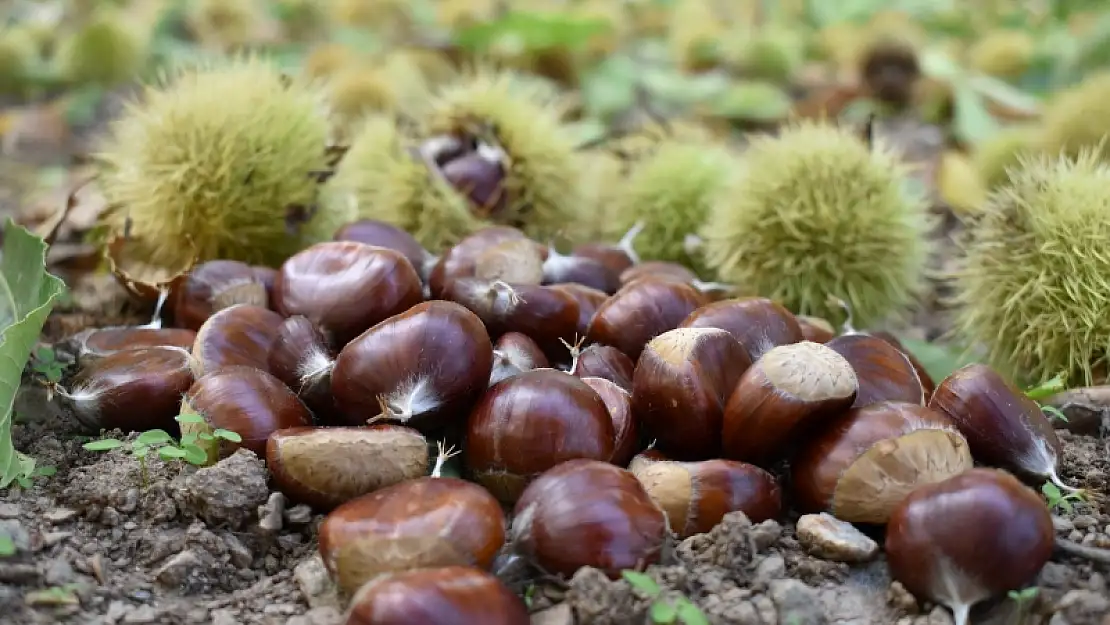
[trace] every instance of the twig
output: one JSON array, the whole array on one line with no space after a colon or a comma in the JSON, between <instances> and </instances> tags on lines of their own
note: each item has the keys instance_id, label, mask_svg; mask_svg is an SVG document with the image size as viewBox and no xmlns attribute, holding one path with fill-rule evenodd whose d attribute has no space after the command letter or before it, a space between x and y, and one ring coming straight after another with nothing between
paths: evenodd
<instances>
[{"instance_id":1,"label":"twig","mask_svg":"<svg viewBox=\"0 0 1110 625\"><path fill-rule=\"evenodd\" d=\"M68 219L70 213L76 206L78 202L77 195L79 191L93 180L93 177L88 177L76 185L68 194L61 213L44 240L47 246L52 246L55 242L60 233L62 227Z\"/></svg>"},{"instance_id":2,"label":"twig","mask_svg":"<svg viewBox=\"0 0 1110 625\"><path fill-rule=\"evenodd\" d=\"M1057 538L1055 545L1057 550L1066 554L1075 556L1098 563L1110 565L1110 550L1085 546L1066 539Z\"/></svg>"}]
</instances>

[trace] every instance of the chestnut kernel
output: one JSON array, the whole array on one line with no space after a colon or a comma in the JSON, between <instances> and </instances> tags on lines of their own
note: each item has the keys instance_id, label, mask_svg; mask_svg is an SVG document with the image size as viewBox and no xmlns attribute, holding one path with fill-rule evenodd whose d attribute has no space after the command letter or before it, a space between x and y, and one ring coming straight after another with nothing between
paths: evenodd
<instances>
[{"instance_id":1,"label":"chestnut kernel","mask_svg":"<svg viewBox=\"0 0 1110 625\"><path fill-rule=\"evenodd\" d=\"M385 574L364 584L353 597L344 625L401 625L418 622L423 625L529 625L530 619L527 607L523 600L492 575L477 568L464 566L447 566Z\"/></svg>"},{"instance_id":2,"label":"chestnut kernel","mask_svg":"<svg viewBox=\"0 0 1110 625\"><path fill-rule=\"evenodd\" d=\"M509 283L539 285L544 277L542 251L540 245L529 239L520 238L506 240L485 249L475 257L474 277L481 280L502 281Z\"/></svg>"},{"instance_id":3,"label":"chestnut kernel","mask_svg":"<svg viewBox=\"0 0 1110 625\"><path fill-rule=\"evenodd\" d=\"M284 320L280 314L266 308L245 304L238 304L219 310L207 319L197 333L192 352L197 361L198 376L227 367L246 366L267 370L269 353Z\"/></svg>"},{"instance_id":4,"label":"chestnut kernel","mask_svg":"<svg viewBox=\"0 0 1110 625\"><path fill-rule=\"evenodd\" d=\"M825 344L840 354L852 365L858 379L859 389L853 407L860 407L882 401L899 401L925 405L924 390L915 368L903 352L888 342L868 334L852 333L837 337Z\"/></svg>"},{"instance_id":5,"label":"chestnut kernel","mask_svg":"<svg viewBox=\"0 0 1110 625\"><path fill-rule=\"evenodd\" d=\"M609 296L607 293L584 285L572 283L550 285L551 289L564 292L572 296L578 304L579 315L575 333L575 337L586 337L589 325L596 311Z\"/></svg>"},{"instance_id":6,"label":"chestnut kernel","mask_svg":"<svg viewBox=\"0 0 1110 625\"><path fill-rule=\"evenodd\" d=\"M297 394L318 418L331 418L336 410L330 389L330 377L334 362L334 354L321 330L305 317L298 315L284 320L271 347L267 362L269 371Z\"/></svg>"},{"instance_id":7,"label":"chestnut kernel","mask_svg":"<svg viewBox=\"0 0 1110 625\"><path fill-rule=\"evenodd\" d=\"M549 364L547 359L538 345L526 335L516 332L508 332L500 337L495 343L493 349L493 366L489 382L491 386L502 380L522 372L542 368L547 368Z\"/></svg>"},{"instance_id":8,"label":"chestnut kernel","mask_svg":"<svg viewBox=\"0 0 1110 625\"><path fill-rule=\"evenodd\" d=\"M705 303L704 296L690 284L644 278L627 283L599 307L590 324L587 334L590 341L614 346L634 361L638 359L646 344L658 335L675 328L692 312Z\"/></svg>"},{"instance_id":9,"label":"chestnut kernel","mask_svg":"<svg viewBox=\"0 0 1110 625\"><path fill-rule=\"evenodd\" d=\"M351 241L393 250L400 253L406 257L414 268L422 275L425 268L429 265L431 256L410 233L392 224L378 220L368 219L362 219L347 224L339 229L333 237L333 241Z\"/></svg>"},{"instance_id":10,"label":"chestnut kernel","mask_svg":"<svg viewBox=\"0 0 1110 625\"><path fill-rule=\"evenodd\" d=\"M836 331L830 322L823 318L803 315L797 315L796 319L802 332L802 336L803 340L820 343L826 343L836 337Z\"/></svg>"},{"instance_id":11,"label":"chestnut kernel","mask_svg":"<svg viewBox=\"0 0 1110 625\"><path fill-rule=\"evenodd\" d=\"M190 350L195 342L196 334L193 330L174 328L154 328L138 326L116 326L118 327L91 328L71 337L68 342L76 347L77 357L80 365L84 366L99 358L125 350L158 347L175 347Z\"/></svg>"},{"instance_id":12,"label":"chestnut kernel","mask_svg":"<svg viewBox=\"0 0 1110 625\"><path fill-rule=\"evenodd\" d=\"M760 297L721 300L706 305L694 311L682 321L679 327L703 327L719 328L728 332L739 342L753 362L773 347L800 342L804 337L798 321L790 311L771 299Z\"/></svg>"},{"instance_id":13,"label":"chestnut kernel","mask_svg":"<svg viewBox=\"0 0 1110 625\"><path fill-rule=\"evenodd\" d=\"M175 291L172 309L174 320L177 326L196 331L214 313L235 304L248 304L265 308L268 304L268 296L265 285L252 266L238 261L226 260L212 260L197 265L184 279Z\"/></svg>"},{"instance_id":14,"label":"chestnut kernel","mask_svg":"<svg viewBox=\"0 0 1110 625\"><path fill-rule=\"evenodd\" d=\"M635 365L628 357L617 348L606 345L595 344L586 347L575 356L571 366L571 373L581 378L594 377L610 380L622 388L631 393L633 386L633 380Z\"/></svg>"},{"instance_id":15,"label":"chestnut kernel","mask_svg":"<svg viewBox=\"0 0 1110 625\"><path fill-rule=\"evenodd\" d=\"M627 466L638 450L639 442L639 429L632 410L630 393L625 389L606 379L595 377L582 377L582 381L595 391L606 405L613 424L615 440L613 454L609 461L618 466Z\"/></svg>"},{"instance_id":16,"label":"chestnut kernel","mask_svg":"<svg viewBox=\"0 0 1110 625\"><path fill-rule=\"evenodd\" d=\"M507 226L491 226L471 233L443 254L432 268L428 280L431 293L437 298L442 296L442 291L447 282L461 277L474 277L476 259L484 250L506 240L515 239L528 239L519 229Z\"/></svg>"},{"instance_id":17,"label":"chestnut kernel","mask_svg":"<svg viewBox=\"0 0 1110 625\"><path fill-rule=\"evenodd\" d=\"M972 456L967 442L949 418L933 410L914 403L884 401L853 409L822 425L815 435L807 438L791 461L792 486L796 501L806 510L812 512L827 511L841 520L856 523L885 523L895 507L918 486L939 482L973 468Z\"/></svg>"}]
</instances>

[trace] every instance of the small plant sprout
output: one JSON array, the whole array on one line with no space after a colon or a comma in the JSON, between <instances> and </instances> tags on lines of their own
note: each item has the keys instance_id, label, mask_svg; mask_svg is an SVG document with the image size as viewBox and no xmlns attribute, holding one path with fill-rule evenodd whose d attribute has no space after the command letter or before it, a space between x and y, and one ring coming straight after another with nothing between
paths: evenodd
<instances>
[{"instance_id":1,"label":"small plant sprout","mask_svg":"<svg viewBox=\"0 0 1110 625\"><path fill-rule=\"evenodd\" d=\"M647 595L653 600L649 612L651 622L660 625L679 623L686 625L709 625L709 620L691 600L683 596L678 597L671 601L661 598L662 590L654 580L646 574L631 570L624 570L621 575L632 587Z\"/></svg>"},{"instance_id":2,"label":"small plant sprout","mask_svg":"<svg viewBox=\"0 0 1110 625\"><path fill-rule=\"evenodd\" d=\"M1069 421L1065 414L1054 406L1041 405L1041 401L1056 394L1066 390L1065 378L1064 374L1058 374L1057 376L1043 383L1030 388L1025 391L1027 396L1040 404L1044 413L1052 419L1057 419L1064 422Z\"/></svg>"},{"instance_id":3,"label":"small plant sprout","mask_svg":"<svg viewBox=\"0 0 1110 625\"><path fill-rule=\"evenodd\" d=\"M9 557L16 554L17 550L14 540L11 535L5 532L0 532L0 557Z\"/></svg>"},{"instance_id":4,"label":"small plant sprout","mask_svg":"<svg viewBox=\"0 0 1110 625\"><path fill-rule=\"evenodd\" d=\"M142 484L146 486L148 477L146 459L151 449L156 449L158 454L164 461L183 460L191 464L201 466L207 462L207 453L197 444L198 440L209 441L220 439L235 443L241 442L241 435L226 429L216 429L211 432L187 433L178 441L165 430L154 429L142 433L129 443L129 452L138 460L142 473ZM86 443L82 446L88 451L107 451L125 446L125 442L111 438L105 438ZM174 418L181 424L192 423L203 423L203 417L193 414L183 414Z\"/></svg>"},{"instance_id":5,"label":"small plant sprout","mask_svg":"<svg viewBox=\"0 0 1110 625\"><path fill-rule=\"evenodd\" d=\"M47 346L39 346L32 354L30 363L33 374L47 389L48 401L53 399L54 388L60 381L67 364L58 360L54 349Z\"/></svg>"},{"instance_id":6,"label":"small plant sprout","mask_svg":"<svg viewBox=\"0 0 1110 625\"><path fill-rule=\"evenodd\" d=\"M1085 491L1081 490L1077 490L1069 492L1064 492L1055 484L1050 481L1046 481L1041 488L1042 493L1046 500L1050 510L1060 510L1068 514L1072 513L1074 509L1073 502L1078 502L1083 503L1087 501L1087 497Z\"/></svg>"},{"instance_id":7,"label":"small plant sprout","mask_svg":"<svg viewBox=\"0 0 1110 625\"><path fill-rule=\"evenodd\" d=\"M1019 605L1019 610L1024 611L1027 607L1037 596L1039 592L1039 588L1035 586L1030 587L1019 590L1010 590L1008 593L1008 597Z\"/></svg>"},{"instance_id":8,"label":"small plant sprout","mask_svg":"<svg viewBox=\"0 0 1110 625\"><path fill-rule=\"evenodd\" d=\"M41 477L49 477L55 475L57 468L49 466L37 466L28 474L16 477L16 483L24 490L31 488L34 479Z\"/></svg>"}]
</instances>

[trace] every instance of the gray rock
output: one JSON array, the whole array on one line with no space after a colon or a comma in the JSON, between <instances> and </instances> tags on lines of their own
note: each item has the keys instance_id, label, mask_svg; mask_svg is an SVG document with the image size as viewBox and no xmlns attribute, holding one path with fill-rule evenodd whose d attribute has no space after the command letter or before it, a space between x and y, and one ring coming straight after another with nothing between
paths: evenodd
<instances>
[{"instance_id":1,"label":"gray rock","mask_svg":"<svg viewBox=\"0 0 1110 625\"><path fill-rule=\"evenodd\" d=\"M778 610L778 624L783 625L826 625L827 619L822 609L818 591L797 580L789 579L773 580L770 585L769 593L771 598Z\"/></svg>"},{"instance_id":2,"label":"gray rock","mask_svg":"<svg viewBox=\"0 0 1110 625\"><path fill-rule=\"evenodd\" d=\"M804 515L797 520L796 535L799 542L808 552L823 559L840 562L862 562L871 559L878 553L879 547L877 543L850 524L825 513Z\"/></svg>"},{"instance_id":3,"label":"gray rock","mask_svg":"<svg viewBox=\"0 0 1110 625\"><path fill-rule=\"evenodd\" d=\"M0 519L14 519L19 517L21 512L21 508L18 504L10 503L0 503Z\"/></svg>"},{"instance_id":4,"label":"gray rock","mask_svg":"<svg viewBox=\"0 0 1110 625\"><path fill-rule=\"evenodd\" d=\"M786 565L785 560L780 554L773 554L768 556L758 563L755 570L755 574L756 582L768 584L773 580L783 578L786 572Z\"/></svg>"},{"instance_id":5,"label":"gray rock","mask_svg":"<svg viewBox=\"0 0 1110 625\"><path fill-rule=\"evenodd\" d=\"M240 621L232 611L225 609L219 609L213 611L210 616L211 620L211 625L239 625Z\"/></svg>"},{"instance_id":6,"label":"gray rock","mask_svg":"<svg viewBox=\"0 0 1110 625\"><path fill-rule=\"evenodd\" d=\"M330 578L319 554L314 554L297 565L294 569L294 578L310 607L329 607L338 608L340 604L338 596L338 589Z\"/></svg>"},{"instance_id":7,"label":"gray rock","mask_svg":"<svg viewBox=\"0 0 1110 625\"><path fill-rule=\"evenodd\" d=\"M28 532L18 520L0 520L0 535L5 535L10 538L18 552L27 552L30 548L30 536Z\"/></svg>"},{"instance_id":8,"label":"gray rock","mask_svg":"<svg viewBox=\"0 0 1110 625\"><path fill-rule=\"evenodd\" d=\"M337 609L330 607L320 607L311 609L303 615L295 616L286 621L286 625L340 625L343 621L343 616Z\"/></svg>"},{"instance_id":9,"label":"gray rock","mask_svg":"<svg viewBox=\"0 0 1110 625\"><path fill-rule=\"evenodd\" d=\"M570 605L566 603L561 603L550 608L531 614L530 625L575 625L575 620Z\"/></svg>"},{"instance_id":10,"label":"gray rock","mask_svg":"<svg viewBox=\"0 0 1110 625\"><path fill-rule=\"evenodd\" d=\"M177 554L168 559L155 573L155 579L162 585L173 588L184 586L190 576L203 567L203 561L194 550L188 549Z\"/></svg>"},{"instance_id":11,"label":"gray rock","mask_svg":"<svg viewBox=\"0 0 1110 625\"><path fill-rule=\"evenodd\" d=\"M183 511L193 514L212 526L227 525L233 528L241 528L252 518L258 506L262 505L270 494L267 484L268 475L262 460L248 450L241 448L232 455L210 467L202 468L180 480L174 495Z\"/></svg>"},{"instance_id":12,"label":"gray rock","mask_svg":"<svg viewBox=\"0 0 1110 625\"><path fill-rule=\"evenodd\" d=\"M121 622L130 625L139 625L150 624L160 622L161 618L157 611L154 607L144 605L136 608L125 614Z\"/></svg>"}]
</instances>

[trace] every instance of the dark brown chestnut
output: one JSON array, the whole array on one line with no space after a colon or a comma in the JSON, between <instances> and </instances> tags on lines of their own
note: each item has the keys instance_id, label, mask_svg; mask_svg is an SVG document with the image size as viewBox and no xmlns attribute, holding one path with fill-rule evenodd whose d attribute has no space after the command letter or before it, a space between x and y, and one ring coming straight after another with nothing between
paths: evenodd
<instances>
[{"instance_id":1,"label":"dark brown chestnut","mask_svg":"<svg viewBox=\"0 0 1110 625\"><path fill-rule=\"evenodd\" d=\"M820 343L826 343L836 337L836 331L830 322L823 318L803 315L797 315L796 318L802 332L803 340Z\"/></svg>"},{"instance_id":2,"label":"dark brown chestnut","mask_svg":"<svg viewBox=\"0 0 1110 625\"><path fill-rule=\"evenodd\" d=\"M627 466L639 449L639 427L632 411L630 392L606 379L595 377L582 377L582 381L595 391L599 395L606 406L613 424L615 441L613 453L609 461L619 466Z\"/></svg>"},{"instance_id":3,"label":"dark brown chestnut","mask_svg":"<svg viewBox=\"0 0 1110 625\"><path fill-rule=\"evenodd\" d=\"M444 163L440 168L445 179L461 194L469 200L474 212L481 216L498 215L508 203L508 190L505 186L505 168L503 162L505 155L498 149L480 144L479 149L463 154Z\"/></svg>"},{"instance_id":4,"label":"dark brown chestnut","mask_svg":"<svg viewBox=\"0 0 1110 625\"><path fill-rule=\"evenodd\" d=\"M266 308L245 304L238 304L218 311L208 318L197 333L192 352L197 361L198 375L214 372L223 367L246 366L267 370L269 353L284 321L281 315Z\"/></svg>"},{"instance_id":5,"label":"dark brown chestnut","mask_svg":"<svg viewBox=\"0 0 1110 625\"><path fill-rule=\"evenodd\" d=\"M480 486L460 479L445 477L422 477L395 484L346 502L329 513L319 527L319 552L330 575L342 591L352 594L365 583L381 574L425 568L465 565L488 569L505 542L506 526L504 514L497 500Z\"/></svg>"},{"instance_id":6,"label":"dark brown chestnut","mask_svg":"<svg viewBox=\"0 0 1110 625\"><path fill-rule=\"evenodd\" d=\"M631 472L606 462L580 459L565 462L547 471L530 484L515 505L511 533L515 549L548 573L571 577L580 567L591 566L599 569L612 579L618 578L623 570L646 566L659 561L668 530L666 516Z\"/></svg>"},{"instance_id":7,"label":"dark brown chestnut","mask_svg":"<svg viewBox=\"0 0 1110 625\"><path fill-rule=\"evenodd\" d=\"M886 341L901 351L911 363L918 375L920 381L922 385L925 397L925 402L929 400L936 387L935 382L925 367L915 355L908 349L904 345L897 337L889 332L883 331L872 331L871 335Z\"/></svg>"},{"instance_id":8,"label":"dark brown chestnut","mask_svg":"<svg viewBox=\"0 0 1110 625\"><path fill-rule=\"evenodd\" d=\"M589 258L599 261L618 277L634 265L640 262L639 256L634 249L634 240L646 225L645 222L636 222L622 237L617 244L597 243L587 243L574 248L572 254L579 257Z\"/></svg>"},{"instance_id":9,"label":"dark brown chestnut","mask_svg":"<svg viewBox=\"0 0 1110 625\"><path fill-rule=\"evenodd\" d=\"M270 309L274 309L273 289L278 275L278 271L272 267L256 265L251 267L257 279L262 282L267 292L267 305Z\"/></svg>"},{"instance_id":10,"label":"dark brown chestnut","mask_svg":"<svg viewBox=\"0 0 1110 625\"><path fill-rule=\"evenodd\" d=\"M383 221L370 219L361 219L345 225L338 230L333 237L333 241L352 241L393 250L404 255L422 277L430 270L432 257L410 233L392 224Z\"/></svg>"},{"instance_id":11,"label":"dark brown chestnut","mask_svg":"<svg viewBox=\"0 0 1110 625\"><path fill-rule=\"evenodd\" d=\"M548 246L549 252L542 265L543 283L549 284L576 283L596 289L608 294L615 293L621 285L619 274L613 271L600 261L594 259L572 255L564 255L560 253L552 246Z\"/></svg>"},{"instance_id":12,"label":"dark brown chestnut","mask_svg":"<svg viewBox=\"0 0 1110 625\"><path fill-rule=\"evenodd\" d=\"M467 425L465 465L474 478L504 503L512 503L535 476L567 460L580 458L610 461L615 450L616 432L608 407L599 395L579 378L553 369L538 369L516 375L490 387L471 411Z\"/></svg>"},{"instance_id":13,"label":"dark brown chestnut","mask_svg":"<svg viewBox=\"0 0 1110 625\"><path fill-rule=\"evenodd\" d=\"M683 320L679 327L703 327L719 328L728 332L739 342L753 362L773 347L795 343L803 340L802 330L793 314L784 307L771 299L758 297L722 300L700 307Z\"/></svg>"},{"instance_id":14,"label":"dark brown chestnut","mask_svg":"<svg viewBox=\"0 0 1110 625\"><path fill-rule=\"evenodd\" d=\"M518 238L503 241L483 250L475 259L473 277L483 280L498 281L523 285L538 285L543 281L544 271L543 248L530 239Z\"/></svg>"},{"instance_id":15,"label":"dark brown chestnut","mask_svg":"<svg viewBox=\"0 0 1110 625\"><path fill-rule=\"evenodd\" d=\"M666 261L646 261L635 265L622 272L619 277L622 284L626 284L642 278L652 278L676 281L689 284L697 282L699 278L696 273L682 265Z\"/></svg>"},{"instance_id":16,"label":"dark brown chestnut","mask_svg":"<svg viewBox=\"0 0 1110 625\"><path fill-rule=\"evenodd\" d=\"M334 420L336 409L331 393L330 383L335 354L323 332L305 317L297 315L285 319L279 328L269 353L267 363L269 371L296 393L320 420Z\"/></svg>"},{"instance_id":17,"label":"dark brown chestnut","mask_svg":"<svg viewBox=\"0 0 1110 625\"><path fill-rule=\"evenodd\" d=\"M829 512L839 519L855 523L885 523L895 507L918 486L938 482L973 468L972 456L967 442L949 418L931 409L914 403L883 401L849 411L836 417L803 442L791 462L791 476L795 500L805 510L811 512Z\"/></svg>"},{"instance_id":18,"label":"dark brown chestnut","mask_svg":"<svg viewBox=\"0 0 1110 625\"><path fill-rule=\"evenodd\" d=\"M466 412L487 386L493 363L493 347L485 327L476 315L458 304L438 300L419 304L376 325L346 345L341 351L332 370L331 390L342 417L348 425L360 425L375 417L393 420L421 429L440 427L450 421L465 418Z\"/></svg>"},{"instance_id":19,"label":"dark brown chestnut","mask_svg":"<svg viewBox=\"0 0 1110 625\"><path fill-rule=\"evenodd\" d=\"M915 368L903 352L885 340L864 333L850 333L836 337L825 344L839 353L852 365L858 379L859 389L853 407L860 407L881 401L899 401L925 405L924 389Z\"/></svg>"},{"instance_id":20,"label":"dark brown chestnut","mask_svg":"<svg viewBox=\"0 0 1110 625\"><path fill-rule=\"evenodd\" d=\"M491 386L502 380L522 372L542 368L547 368L549 364L547 359L538 345L526 335L516 332L508 332L499 337L494 344L493 353L493 366L489 382Z\"/></svg>"},{"instance_id":21,"label":"dark brown chestnut","mask_svg":"<svg viewBox=\"0 0 1110 625\"><path fill-rule=\"evenodd\" d=\"M325 332L336 346L342 346L369 328L387 318L405 311L423 300L422 282L413 266L401 252L350 241L318 243L294 255L283 263L275 287L275 308L285 316L304 315Z\"/></svg>"},{"instance_id":22,"label":"dark brown chestnut","mask_svg":"<svg viewBox=\"0 0 1110 625\"><path fill-rule=\"evenodd\" d=\"M267 440L273 432L281 429L311 425L311 416L307 408L293 392L271 374L252 367L237 366L223 368L198 378L188 390L181 401L180 415L200 415L204 422L181 421L181 434L210 434L217 429L229 430L239 435L242 442L235 443L217 438L208 440L200 436L196 442L208 454L208 465L213 463L240 447L246 448L262 458L266 457Z\"/></svg>"},{"instance_id":23,"label":"dark brown chestnut","mask_svg":"<svg viewBox=\"0 0 1110 625\"><path fill-rule=\"evenodd\" d=\"M578 317L577 301L566 293L546 286L532 285L512 285L499 281L488 281L475 278L462 278L449 282L443 291L443 298L460 304L476 314L485 324L491 334L497 336L507 332L520 332L530 337L541 347L549 361L569 360L570 355L566 345L575 340Z\"/></svg>"},{"instance_id":24,"label":"dark brown chestnut","mask_svg":"<svg viewBox=\"0 0 1110 625\"><path fill-rule=\"evenodd\" d=\"M948 416L968 441L973 456L980 462L1010 470L1027 478L1048 479L1060 487L1072 491L1076 489L1063 483L1058 474L1059 463L1063 456L1063 449L1055 430L1038 404L986 364L969 364L946 377L937 387L928 406Z\"/></svg>"},{"instance_id":25,"label":"dark brown chestnut","mask_svg":"<svg viewBox=\"0 0 1110 625\"><path fill-rule=\"evenodd\" d=\"M175 324L179 327L196 331L214 313L235 304L248 304L265 308L269 301L265 285L252 266L238 261L226 260L211 260L198 265L190 272L176 289L172 297L172 312Z\"/></svg>"},{"instance_id":26,"label":"dark brown chestnut","mask_svg":"<svg viewBox=\"0 0 1110 625\"><path fill-rule=\"evenodd\" d=\"M680 462L642 458L629 468L656 503L665 511L672 530L681 538L710 531L728 513L741 510L754 524L778 517L782 512L781 489L773 476L763 469L746 463L724 460L711 460L696 462Z\"/></svg>"},{"instance_id":27,"label":"dark brown chestnut","mask_svg":"<svg viewBox=\"0 0 1110 625\"><path fill-rule=\"evenodd\" d=\"M77 421L89 431L118 428L125 431L145 431L151 429L174 429L181 396L194 382L194 361L186 349L168 346L125 350L106 355L82 367L72 380L68 389L57 387L54 391Z\"/></svg>"},{"instance_id":28,"label":"dark brown chestnut","mask_svg":"<svg viewBox=\"0 0 1110 625\"><path fill-rule=\"evenodd\" d=\"M173 328L155 328L140 326L116 326L101 328L90 328L75 335L67 341L75 347L79 365L84 366L99 358L124 350L157 347L178 347L189 351L195 342L196 334L193 330Z\"/></svg>"},{"instance_id":29,"label":"dark brown chestnut","mask_svg":"<svg viewBox=\"0 0 1110 625\"><path fill-rule=\"evenodd\" d=\"M631 393L633 388L634 363L628 357L615 347L605 345L595 344L586 347L575 356L571 366L571 373L581 378L592 377L604 378L613 382L622 388Z\"/></svg>"},{"instance_id":30,"label":"dark brown chestnut","mask_svg":"<svg viewBox=\"0 0 1110 625\"><path fill-rule=\"evenodd\" d=\"M858 383L851 365L837 352L822 344L804 341L775 347L768 351L741 376L726 405L723 417L722 448L726 457L764 466L778 459L788 446L794 434L849 408L856 396Z\"/></svg>"},{"instance_id":31,"label":"dark brown chestnut","mask_svg":"<svg viewBox=\"0 0 1110 625\"><path fill-rule=\"evenodd\" d=\"M589 341L614 346L634 361L638 359L646 344L658 335L675 328L692 312L706 302L704 296L694 287L684 283L644 278L627 283L597 309L588 329L587 336Z\"/></svg>"},{"instance_id":32,"label":"dark brown chestnut","mask_svg":"<svg viewBox=\"0 0 1110 625\"><path fill-rule=\"evenodd\" d=\"M953 613L956 625L968 625L970 608L975 604L1010 590L1021 588L1032 581L1053 553L1054 533L1051 515L1042 498L1011 475L1000 470L979 468L970 470L941 482L919 487L899 504L892 514L886 532L885 549L892 576L915 595L947 606Z\"/></svg>"},{"instance_id":33,"label":"dark brown chestnut","mask_svg":"<svg viewBox=\"0 0 1110 625\"><path fill-rule=\"evenodd\" d=\"M607 293L584 285L571 283L553 284L550 288L564 292L572 296L578 304L579 315L576 327L576 337L586 337L589 325L596 311L609 296Z\"/></svg>"},{"instance_id":34,"label":"dark brown chestnut","mask_svg":"<svg viewBox=\"0 0 1110 625\"><path fill-rule=\"evenodd\" d=\"M440 297L444 286L451 280L463 277L474 277L476 259L484 250L506 240L527 238L521 230L507 226L490 226L477 231L467 236L441 256L434 266L429 276L429 287L433 297Z\"/></svg>"},{"instance_id":35,"label":"dark brown chestnut","mask_svg":"<svg viewBox=\"0 0 1110 625\"><path fill-rule=\"evenodd\" d=\"M293 500L306 503L318 509L328 510L364 494L427 474L429 459L427 440L417 431L407 427L390 425L376 425L367 427L297 427L277 430L270 435L266 444L266 461L276 487Z\"/></svg>"},{"instance_id":36,"label":"dark brown chestnut","mask_svg":"<svg viewBox=\"0 0 1110 625\"><path fill-rule=\"evenodd\" d=\"M632 401L633 409L649 438L655 440L660 451L674 458L685 460L705 460L720 454L722 419L724 407L741 375L753 365L747 353L729 332L719 328L697 327L670 330L651 340L644 349L637 364L633 378Z\"/></svg>"},{"instance_id":37,"label":"dark brown chestnut","mask_svg":"<svg viewBox=\"0 0 1110 625\"><path fill-rule=\"evenodd\" d=\"M468 566L448 566L384 574L364 584L353 597L344 625L405 625L413 623L424 625L527 625L531 622L525 602L490 573Z\"/></svg>"}]
</instances>

